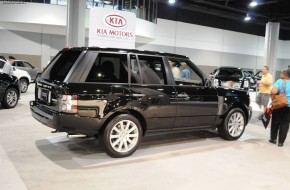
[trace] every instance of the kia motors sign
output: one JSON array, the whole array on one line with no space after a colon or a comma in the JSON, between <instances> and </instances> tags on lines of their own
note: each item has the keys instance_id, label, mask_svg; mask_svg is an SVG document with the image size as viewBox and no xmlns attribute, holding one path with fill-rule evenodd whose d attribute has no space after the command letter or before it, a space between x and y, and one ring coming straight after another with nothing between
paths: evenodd
<instances>
[{"instance_id":1,"label":"kia motors sign","mask_svg":"<svg viewBox=\"0 0 290 190\"><path fill-rule=\"evenodd\" d=\"M135 35L136 17L134 13L132 13L121 11L103 8L98 7L90 10L90 18L89 41L89 46L107 47L120 48L135 48Z\"/></svg>"}]
</instances>

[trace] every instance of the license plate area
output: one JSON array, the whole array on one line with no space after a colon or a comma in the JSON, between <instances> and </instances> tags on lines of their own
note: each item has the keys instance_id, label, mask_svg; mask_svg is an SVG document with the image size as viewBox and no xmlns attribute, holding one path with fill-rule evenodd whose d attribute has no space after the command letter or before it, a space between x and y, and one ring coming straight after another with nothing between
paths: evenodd
<instances>
[{"instance_id":1,"label":"license plate area","mask_svg":"<svg viewBox=\"0 0 290 190\"><path fill-rule=\"evenodd\" d=\"M51 102L51 91L47 89L39 88L38 91L38 99L47 104L50 104Z\"/></svg>"}]
</instances>

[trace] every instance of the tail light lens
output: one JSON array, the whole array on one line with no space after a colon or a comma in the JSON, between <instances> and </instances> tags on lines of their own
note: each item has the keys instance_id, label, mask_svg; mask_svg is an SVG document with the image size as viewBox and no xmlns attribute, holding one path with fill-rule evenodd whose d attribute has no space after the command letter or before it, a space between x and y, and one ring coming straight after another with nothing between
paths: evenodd
<instances>
[{"instance_id":1,"label":"tail light lens","mask_svg":"<svg viewBox=\"0 0 290 190\"><path fill-rule=\"evenodd\" d=\"M249 83L246 79L244 82L244 88L249 88Z\"/></svg>"},{"instance_id":2,"label":"tail light lens","mask_svg":"<svg viewBox=\"0 0 290 190\"><path fill-rule=\"evenodd\" d=\"M219 82L218 79L214 79L213 81L213 85L214 87L218 87L219 86Z\"/></svg>"},{"instance_id":3,"label":"tail light lens","mask_svg":"<svg viewBox=\"0 0 290 190\"><path fill-rule=\"evenodd\" d=\"M61 95L60 108L61 112L70 113L77 113L77 96L75 95Z\"/></svg>"}]
</instances>

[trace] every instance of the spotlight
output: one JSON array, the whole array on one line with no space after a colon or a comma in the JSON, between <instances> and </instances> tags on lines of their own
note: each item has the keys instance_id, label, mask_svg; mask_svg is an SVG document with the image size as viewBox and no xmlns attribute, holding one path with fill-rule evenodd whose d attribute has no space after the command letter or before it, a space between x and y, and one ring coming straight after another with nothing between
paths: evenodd
<instances>
[{"instance_id":1,"label":"spotlight","mask_svg":"<svg viewBox=\"0 0 290 190\"><path fill-rule=\"evenodd\" d=\"M175 2L175 0L168 0L169 5L170 4L174 4Z\"/></svg>"},{"instance_id":2,"label":"spotlight","mask_svg":"<svg viewBox=\"0 0 290 190\"><path fill-rule=\"evenodd\" d=\"M257 1L253 0L249 5L251 6L249 7L256 7L258 5Z\"/></svg>"},{"instance_id":3,"label":"spotlight","mask_svg":"<svg viewBox=\"0 0 290 190\"><path fill-rule=\"evenodd\" d=\"M250 15L248 13L247 16L243 19L246 21L250 21L251 19Z\"/></svg>"}]
</instances>

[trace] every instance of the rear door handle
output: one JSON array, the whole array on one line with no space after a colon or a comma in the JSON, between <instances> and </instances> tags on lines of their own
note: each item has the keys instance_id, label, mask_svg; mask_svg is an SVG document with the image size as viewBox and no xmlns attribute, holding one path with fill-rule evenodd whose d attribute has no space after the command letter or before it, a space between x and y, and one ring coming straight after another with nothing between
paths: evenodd
<instances>
[{"instance_id":1,"label":"rear door handle","mask_svg":"<svg viewBox=\"0 0 290 190\"><path fill-rule=\"evenodd\" d=\"M181 94L177 94L177 98L180 99L188 100L191 98L185 93L179 93Z\"/></svg>"}]
</instances>

